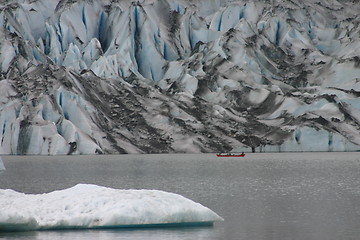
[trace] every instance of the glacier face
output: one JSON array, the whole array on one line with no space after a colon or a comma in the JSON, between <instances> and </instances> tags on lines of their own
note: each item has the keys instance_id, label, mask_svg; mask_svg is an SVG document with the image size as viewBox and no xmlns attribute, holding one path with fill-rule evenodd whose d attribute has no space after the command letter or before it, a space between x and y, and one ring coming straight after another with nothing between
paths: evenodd
<instances>
[{"instance_id":1,"label":"glacier face","mask_svg":"<svg viewBox=\"0 0 360 240\"><path fill-rule=\"evenodd\" d=\"M141 1L87 0L70 1L62 0L14 0L0 3L0 72L0 154L75 154L120 153L204 152L239 150L271 151L359 151L360 91L360 54L359 19L360 4L349 0L340 2L335 0L317 1L289 0L285 1L211 0L190 1L180 0L145 0Z\"/></svg>"}]
</instances>

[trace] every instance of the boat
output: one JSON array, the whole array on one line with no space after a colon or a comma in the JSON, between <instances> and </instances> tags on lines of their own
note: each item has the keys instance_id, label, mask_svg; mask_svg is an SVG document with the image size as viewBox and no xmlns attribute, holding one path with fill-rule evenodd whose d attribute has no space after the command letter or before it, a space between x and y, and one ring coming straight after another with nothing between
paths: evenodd
<instances>
[{"instance_id":1,"label":"boat","mask_svg":"<svg viewBox=\"0 0 360 240\"><path fill-rule=\"evenodd\" d=\"M218 158L219 157L245 157L245 153L241 152L243 153L220 153L216 154Z\"/></svg>"}]
</instances>

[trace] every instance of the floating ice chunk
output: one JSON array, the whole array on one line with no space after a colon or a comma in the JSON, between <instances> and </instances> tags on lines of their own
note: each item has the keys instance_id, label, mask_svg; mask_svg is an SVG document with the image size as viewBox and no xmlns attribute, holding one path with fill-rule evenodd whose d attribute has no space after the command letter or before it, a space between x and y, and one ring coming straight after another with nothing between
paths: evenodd
<instances>
[{"instance_id":1,"label":"floating ice chunk","mask_svg":"<svg viewBox=\"0 0 360 240\"><path fill-rule=\"evenodd\" d=\"M210 225L215 221L224 220L211 210L182 196L172 193L155 190L122 190L114 189L88 184L79 184L71 188L44 194L33 195L21 193L11 190L0 190L0 231L21 230L56 229L128 227L175 225L199 224Z\"/></svg>"},{"instance_id":2,"label":"floating ice chunk","mask_svg":"<svg viewBox=\"0 0 360 240\"><path fill-rule=\"evenodd\" d=\"M5 170L5 167L1 157L0 155L0 171Z\"/></svg>"}]
</instances>

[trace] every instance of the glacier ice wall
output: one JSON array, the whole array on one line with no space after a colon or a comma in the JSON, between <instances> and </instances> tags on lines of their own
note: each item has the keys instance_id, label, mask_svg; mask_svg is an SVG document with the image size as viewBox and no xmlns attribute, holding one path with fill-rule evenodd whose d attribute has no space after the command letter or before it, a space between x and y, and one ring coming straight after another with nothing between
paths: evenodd
<instances>
[{"instance_id":1,"label":"glacier ice wall","mask_svg":"<svg viewBox=\"0 0 360 240\"><path fill-rule=\"evenodd\" d=\"M360 71L359 3L348 0L343 1L329 0L320 2L293 0L252 1L211 0L190 1L178 0L120 1L11 0L0 4L0 154L75 154L120 153L199 152L228 151L235 149L261 151L359 151L360 91L359 75Z\"/></svg>"}]
</instances>

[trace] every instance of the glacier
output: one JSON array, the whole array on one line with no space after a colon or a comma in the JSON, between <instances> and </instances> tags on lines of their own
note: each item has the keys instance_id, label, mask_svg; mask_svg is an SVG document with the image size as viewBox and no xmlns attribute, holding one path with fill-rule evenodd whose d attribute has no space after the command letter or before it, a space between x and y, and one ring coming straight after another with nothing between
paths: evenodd
<instances>
[{"instance_id":1,"label":"glacier","mask_svg":"<svg viewBox=\"0 0 360 240\"><path fill-rule=\"evenodd\" d=\"M154 226L176 226L211 225L216 221L224 221L221 217L208 208L202 205L177 194L156 190L125 190L115 189L89 184L79 184L70 188L42 194L28 194L20 193L10 189L4 190L0 190L0 208L2 209L0 213L0 231L21 231L59 229L111 228L122 228Z\"/></svg>"},{"instance_id":2,"label":"glacier","mask_svg":"<svg viewBox=\"0 0 360 240\"><path fill-rule=\"evenodd\" d=\"M360 147L360 81L360 54L359 19L360 3L349 0L339 1L283 0L206 0L193 1L177 0L144 0L140 1L82 0L75 1L57 0L12 0L0 3L0 154L72 154L214 152L237 150L246 151L358 151Z\"/></svg>"}]
</instances>

